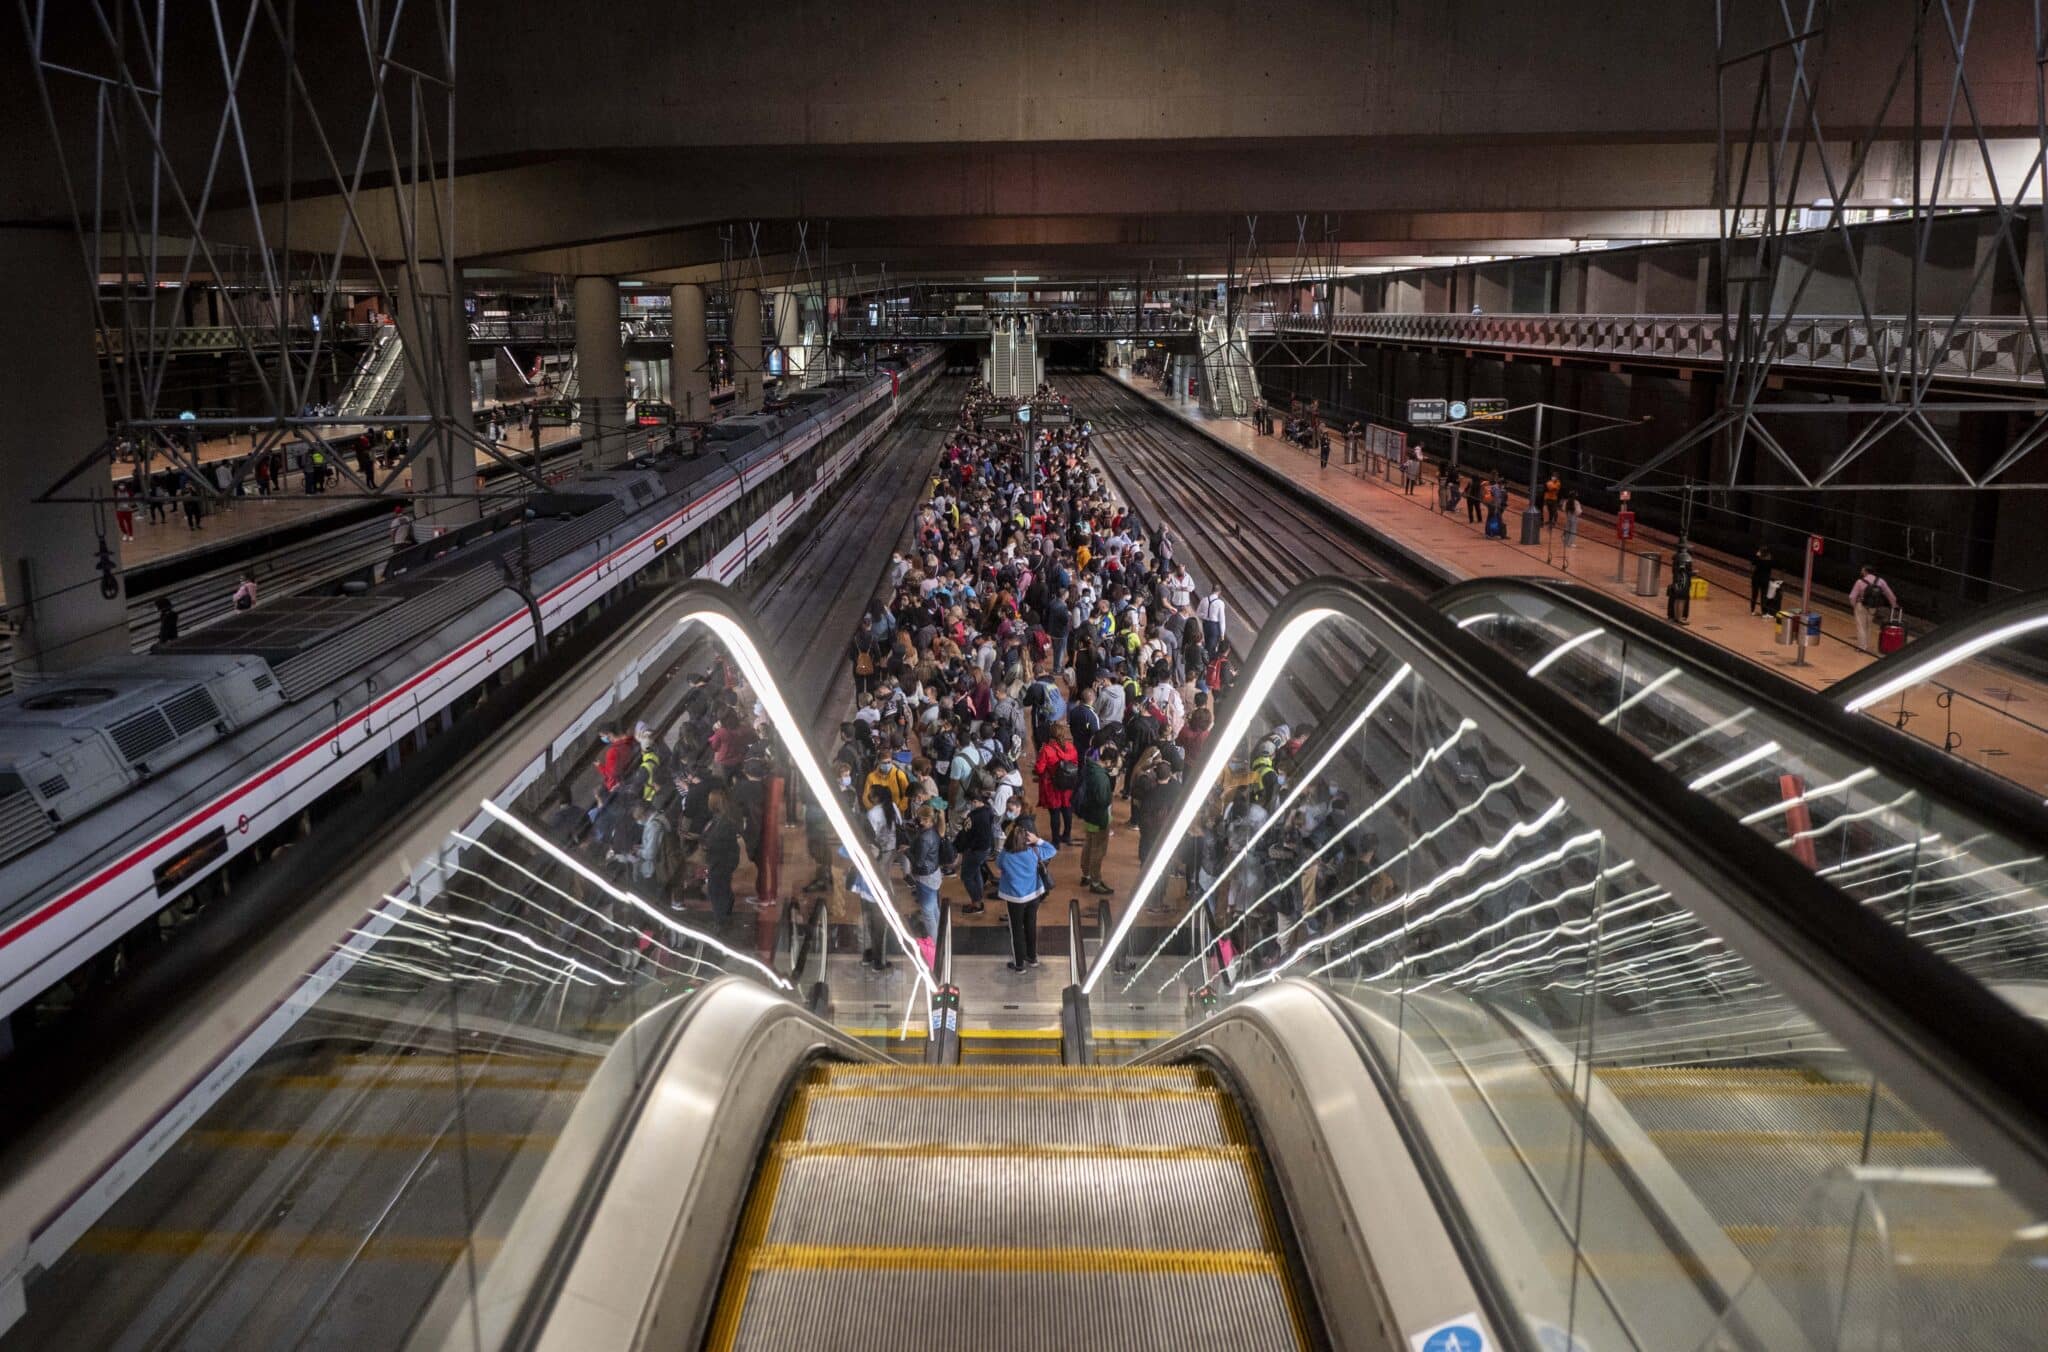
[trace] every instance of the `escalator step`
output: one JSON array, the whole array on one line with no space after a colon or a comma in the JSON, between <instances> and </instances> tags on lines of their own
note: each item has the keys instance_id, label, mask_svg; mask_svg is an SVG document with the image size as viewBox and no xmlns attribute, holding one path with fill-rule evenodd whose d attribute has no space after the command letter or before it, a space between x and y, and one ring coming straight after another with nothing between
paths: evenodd
<instances>
[{"instance_id":1,"label":"escalator step","mask_svg":"<svg viewBox=\"0 0 2048 1352\"><path fill-rule=\"evenodd\" d=\"M764 1238L767 1244L865 1248L1087 1248L1117 1250L1267 1250L1272 1242L1254 1192L1243 1147L1213 1147L1198 1151L1077 1154L1005 1147L985 1151L877 1153L784 1146L776 1197Z\"/></svg>"},{"instance_id":2,"label":"escalator step","mask_svg":"<svg viewBox=\"0 0 2048 1352\"><path fill-rule=\"evenodd\" d=\"M745 1305L734 1327L709 1345L751 1350L827 1346L847 1352L902 1352L906 1348L970 1348L978 1352L1060 1352L1079 1347L1114 1347L1124 1352L1183 1352L1191 1348L1277 1348L1303 1345L1278 1266L1270 1261L1246 1266L1191 1264L1184 1270L1108 1271L1045 1266L924 1265L904 1267L761 1267L751 1274Z\"/></svg>"},{"instance_id":3,"label":"escalator step","mask_svg":"<svg viewBox=\"0 0 2048 1352\"><path fill-rule=\"evenodd\" d=\"M994 1091L1006 1094L1042 1092L1067 1093L1198 1091L1215 1088L1215 1080L1197 1067L1108 1067L1002 1066L929 1067L918 1065L864 1063L826 1065L815 1073L817 1082L836 1088L869 1087L881 1090L934 1089L949 1091Z\"/></svg>"},{"instance_id":4,"label":"escalator step","mask_svg":"<svg viewBox=\"0 0 2048 1352\"><path fill-rule=\"evenodd\" d=\"M1203 1090L1142 1097L1123 1094L1082 1097L972 1095L909 1112L902 1096L809 1087L803 1135L807 1141L1067 1146L1117 1141L1172 1146L1232 1145L1228 1111L1218 1091Z\"/></svg>"}]
</instances>

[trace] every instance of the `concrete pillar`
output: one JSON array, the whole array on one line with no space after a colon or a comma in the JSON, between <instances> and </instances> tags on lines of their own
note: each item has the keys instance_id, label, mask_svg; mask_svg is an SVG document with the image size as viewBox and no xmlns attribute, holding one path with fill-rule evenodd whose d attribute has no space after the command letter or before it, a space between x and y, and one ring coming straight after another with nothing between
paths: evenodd
<instances>
[{"instance_id":1,"label":"concrete pillar","mask_svg":"<svg viewBox=\"0 0 2048 1352\"><path fill-rule=\"evenodd\" d=\"M675 284L671 289L672 313L672 355L671 374L672 402L680 419L700 419L709 416L712 383L706 323L706 291L701 284Z\"/></svg>"},{"instance_id":2,"label":"concrete pillar","mask_svg":"<svg viewBox=\"0 0 2048 1352\"><path fill-rule=\"evenodd\" d=\"M443 413L461 433L439 428L414 428L408 433L418 454L410 472L413 489L421 495L415 515L446 527L477 519L482 505L475 496L477 450L463 434L473 429L467 322L463 309L459 270L452 279L440 264L421 263L415 289L402 274L393 315L404 346L405 412L414 415Z\"/></svg>"},{"instance_id":3,"label":"concrete pillar","mask_svg":"<svg viewBox=\"0 0 2048 1352\"><path fill-rule=\"evenodd\" d=\"M585 276L574 280L573 298L581 431L584 438L584 461L602 466L619 464L625 457L626 389L623 345L620 328L619 289L616 278Z\"/></svg>"},{"instance_id":4,"label":"concrete pillar","mask_svg":"<svg viewBox=\"0 0 2048 1352\"><path fill-rule=\"evenodd\" d=\"M730 346L732 375L739 407L756 407L760 402L765 365L762 341L761 309L759 292L752 289L735 289L732 295L732 313L730 319Z\"/></svg>"},{"instance_id":5,"label":"concrete pillar","mask_svg":"<svg viewBox=\"0 0 2048 1352\"><path fill-rule=\"evenodd\" d=\"M0 421L0 576L13 629L13 667L18 682L129 651L125 601L102 595L95 508L89 503L40 504L31 501L105 440L108 431L94 340L95 319L79 244L69 228L58 230L0 229L0 272L7 276L17 321L0 327L0 365L22 397L14 416ZM66 486L68 495L90 490L110 495L103 514L108 549L119 563L120 538L112 509L110 473L103 463L92 466Z\"/></svg>"},{"instance_id":6,"label":"concrete pillar","mask_svg":"<svg viewBox=\"0 0 2048 1352\"><path fill-rule=\"evenodd\" d=\"M807 372L810 353L805 345L803 326L804 295L796 290L785 290L775 294L773 301L777 332L776 340L783 353L783 369L786 378L780 388L785 392L803 388L808 384Z\"/></svg>"}]
</instances>

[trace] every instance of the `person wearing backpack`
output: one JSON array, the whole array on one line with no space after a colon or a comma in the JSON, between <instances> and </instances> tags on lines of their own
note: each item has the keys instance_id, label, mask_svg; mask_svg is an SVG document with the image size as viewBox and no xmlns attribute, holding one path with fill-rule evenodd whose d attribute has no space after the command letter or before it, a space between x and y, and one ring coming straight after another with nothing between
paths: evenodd
<instances>
[{"instance_id":1,"label":"person wearing backpack","mask_svg":"<svg viewBox=\"0 0 2048 1352\"><path fill-rule=\"evenodd\" d=\"M1889 584L1878 574L1873 565L1867 563L1860 566L1858 579L1851 588L1849 600L1855 623L1859 650L1866 653L1871 651L1875 600L1881 597L1891 613L1893 624L1898 622L1899 602Z\"/></svg>"},{"instance_id":2,"label":"person wearing backpack","mask_svg":"<svg viewBox=\"0 0 2048 1352\"><path fill-rule=\"evenodd\" d=\"M920 807L915 813L914 830L908 850L907 867L914 890L916 902L929 934L937 935L939 923L939 891L942 880L942 841L937 828L935 812L929 807Z\"/></svg>"},{"instance_id":3,"label":"person wearing backpack","mask_svg":"<svg viewBox=\"0 0 2048 1352\"><path fill-rule=\"evenodd\" d=\"M857 696L872 693L876 685L878 670L877 643L871 631L864 626L853 641L849 655Z\"/></svg>"},{"instance_id":4,"label":"person wearing backpack","mask_svg":"<svg viewBox=\"0 0 2048 1352\"><path fill-rule=\"evenodd\" d=\"M1119 754L1114 746L1108 746L1084 762L1080 785L1075 794L1074 813L1081 820L1084 836L1081 859L1081 880L1084 887L1098 895L1108 895L1113 891L1100 876L1112 831L1112 808L1116 772L1119 764Z\"/></svg>"},{"instance_id":5,"label":"person wearing backpack","mask_svg":"<svg viewBox=\"0 0 2048 1352\"><path fill-rule=\"evenodd\" d=\"M1048 739L1040 749L1035 765L1040 805L1048 813L1049 839L1056 847L1071 845L1073 793L1081 784L1082 776L1078 753L1065 720L1061 719L1050 726Z\"/></svg>"},{"instance_id":6,"label":"person wearing backpack","mask_svg":"<svg viewBox=\"0 0 2048 1352\"><path fill-rule=\"evenodd\" d=\"M971 784L965 793L965 821L953 839L959 865L959 878L967 899L963 914L981 914L985 909L986 867L995 844L994 817L987 791Z\"/></svg>"}]
</instances>

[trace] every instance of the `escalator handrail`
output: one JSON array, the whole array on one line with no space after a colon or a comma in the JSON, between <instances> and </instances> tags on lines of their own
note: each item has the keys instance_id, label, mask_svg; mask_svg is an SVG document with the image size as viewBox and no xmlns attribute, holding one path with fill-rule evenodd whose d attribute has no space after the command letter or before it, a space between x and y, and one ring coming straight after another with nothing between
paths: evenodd
<instances>
[{"instance_id":1,"label":"escalator handrail","mask_svg":"<svg viewBox=\"0 0 2048 1352\"><path fill-rule=\"evenodd\" d=\"M581 1133L573 1116L530 1193L535 1203L511 1219L496 1258L464 1302L474 1307L413 1345L448 1347L604 1346L598 1331L614 1329L618 1311L587 1293L639 1295L649 1306L665 1295L703 1322L714 1305L724 1266L722 1245L697 1243L680 1259L663 1243L648 1244L649 1212L654 1199L675 1216L674 1234L730 1234L749 1191L757 1157L805 1065L821 1056L857 1062L883 1059L793 1003L744 978L724 976L687 998L652 1041L621 1038L610 1057L638 1057L630 1110ZM697 1268L694 1293L675 1277L685 1262ZM621 1265L631 1266L630 1281L621 1283Z\"/></svg>"},{"instance_id":2,"label":"escalator handrail","mask_svg":"<svg viewBox=\"0 0 2048 1352\"><path fill-rule=\"evenodd\" d=\"M1494 1343L1519 1352L1531 1347L1527 1325L1517 1316L1516 1283L1499 1270L1441 1156L1350 1004L1316 982L1292 979L1259 991L1133 1059L1132 1066L1172 1065L1198 1059L1217 1068L1246 1109L1280 1185L1327 1323L1340 1328L1424 1327L1456 1311L1482 1310ZM1398 1143L1388 1151L1362 1150L1361 1123L1381 1110ZM1298 1150L1304 1119L1322 1139L1319 1148ZM1232 1051L1240 1030L1253 1032L1250 1057ZM1436 1302L1435 1312L1401 1308L1419 1300Z\"/></svg>"},{"instance_id":3,"label":"escalator handrail","mask_svg":"<svg viewBox=\"0 0 2048 1352\"><path fill-rule=\"evenodd\" d=\"M1656 652L1674 666L1698 671L1741 692L1742 698L1833 747L1924 793L1933 802L2016 842L2035 840L2048 833L2048 816L2038 799L2005 779L1916 737L1902 736L1871 718L1848 712L1835 693L1859 678L1853 676L1822 691L1811 690L1687 631L1669 628L1627 602L1587 587L1539 578L1470 579L1433 594L1431 604L1443 610L1465 599L1521 591L1593 615L1606 628Z\"/></svg>"},{"instance_id":4,"label":"escalator handrail","mask_svg":"<svg viewBox=\"0 0 2048 1352\"><path fill-rule=\"evenodd\" d=\"M2048 589L2037 589L1991 602L1908 643L1895 652L1880 657L1824 688L1826 699L1845 707L1884 688L1934 677L1956 663L1993 649L2001 642L2048 627ZM1912 673L1924 671L1917 679Z\"/></svg>"},{"instance_id":5,"label":"escalator handrail","mask_svg":"<svg viewBox=\"0 0 2048 1352\"><path fill-rule=\"evenodd\" d=\"M108 1071L38 1127L31 1139L12 1144L0 1182L0 1246L27 1243L71 1214L76 1203L227 1061L367 917L388 907L398 861L414 860L413 877L426 876L452 838L486 820L479 807L519 785L522 776L553 761L568 711L581 711L630 691L620 676L696 619L712 616L758 645L746 607L726 588L702 579L645 591L645 605L572 661L525 709L472 746L385 829L374 850L359 850L338 863L310 851L266 876L256 897L296 895L292 924L258 936L245 951L124 1046L108 1050ZM891 906L884 908L922 981L930 976ZM838 838L859 850L856 866L873 869L849 822ZM730 948L736 967L755 960ZM813 754L809 769L824 780Z\"/></svg>"},{"instance_id":6,"label":"escalator handrail","mask_svg":"<svg viewBox=\"0 0 2048 1352\"><path fill-rule=\"evenodd\" d=\"M1648 875L1930 1122L2036 1211L2048 1212L2048 1082L2038 1072L2048 1061L2048 1030L1725 813L1705 811L1684 781L1606 729L1563 695L1531 680L1520 666L1460 629L1426 598L1398 586L1325 576L1300 585L1275 607L1245 667L1239 691L1253 690L1328 618L1346 618L1363 629L1389 661L1409 665L1419 684L1483 723L1485 736L1557 793L1571 792L1571 809ZM1095 959L1088 985L1099 980L1206 793L1235 750L1232 709L1190 780L1180 815L1132 897L1122 927Z\"/></svg>"},{"instance_id":7,"label":"escalator handrail","mask_svg":"<svg viewBox=\"0 0 2048 1352\"><path fill-rule=\"evenodd\" d=\"M1070 897L1068 911L1068 924L1069 968L1070 984L1079 985L1083 977L1086 964L1080 900Z\"/></svg>"}]
</instances>

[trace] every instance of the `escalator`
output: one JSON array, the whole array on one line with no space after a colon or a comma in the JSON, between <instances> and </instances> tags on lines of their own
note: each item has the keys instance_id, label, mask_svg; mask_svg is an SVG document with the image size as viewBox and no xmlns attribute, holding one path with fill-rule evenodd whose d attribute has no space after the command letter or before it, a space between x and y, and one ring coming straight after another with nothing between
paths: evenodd
<instances>
[{"instance_id":1,"label":"escalator","mask_svg":"<svg viewBox=\"0 0 2048 1352\"><path fill-rule=\"evenodd\" d=\"M1259 1154L1228 1091L1205 1068L960 1068L826 1063L806 1071L782 1114L748 1200L706 1342L707 1348L872 1347L1064 1348L1095 1345L1176 1352L1191 1346L1282 1348L1311 1345Z\"/></svg>"},{"instance_id":2,"label":"escalator","mask_svg":"<svg viewBox=\"0 0 2048 1352\"><path fill-rule=\"evenodd\" d=\"M1076 911L1061 1029L995 1027L948 959L898 961L909 1023L938 1012L931 1041L830 1021L828 908L761 938L707 932L561 847L545 804L502 794L637 654L608 646L556 714L515 720L373 857L318 882L307 915L334 923L250 964L241 1006L305 1005L291 1041L247 1057L246 1088L186 1117L157 1158L121 1160L136 1186L44 1257L4 1348L192 1341L367 1348L1144 1348L1881 1349L2032 1346L2048 1315L2048 1038L2030 1013L2026 916L2044 903L2016 855L1995 855L1980 814L1967 866L1885 880L1899 811L1924 834L1946 790L1855 774L1822 756L1753 780L1776 738L1678 676L1636 666L1603 692L1598 639L1459 625L1407 592L1326 580L1280 605L1121 918L1086 952ZM190 1149L234 1148L282 1074L330 1120L411 1130L372 1101L347 1056L443 1086L428 1148L405 1154L360 1132L303 1141L284 1192L234 1192L232 1160L195 1168ZM339 1197L381 1149L407 1178L335 1234L304 1199ZM1302 708L1329 711L1269 781L1245 762ZM1090 1030L1136 1007L1183 1009L1182 1027ZM682 588L636 634L666 633L713 592ZM117 1093L78 1140L134 1139ZM1810 818L1787 826L1779 775L1800 777ZM213 1216L231 1214L236 1249L203 1263ZM521 1077L540 1085L515 1118L491 1097ZM117 1256L102 1241L124 1231L147 1241ZM1156 898L1178 921L1134 925Z\"/></svg>"}]
</instances>

